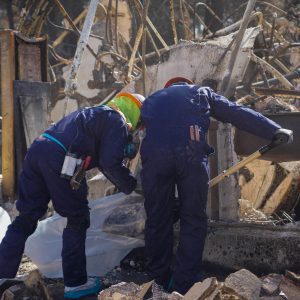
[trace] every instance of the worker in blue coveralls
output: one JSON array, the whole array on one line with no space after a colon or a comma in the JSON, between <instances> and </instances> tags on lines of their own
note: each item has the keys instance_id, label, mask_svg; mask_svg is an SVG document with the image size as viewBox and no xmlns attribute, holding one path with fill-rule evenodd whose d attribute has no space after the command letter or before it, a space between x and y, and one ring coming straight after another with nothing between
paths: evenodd
<instances>
[{"instance_id":1,"label":"worker in blue coveralls","mask_svg":"<svg viewBox=\"0 0 300 300\"><path fill-rule=\"evenodd\" d=\"M141 114L142 121L146 129L146 134L141 146L142 171L141 175L143 192L145 197L145 208L147 217L145 228L145 246L147 261L147 269L150 276L155 280L152 289L154 294L165 291L172 277L173 286L172 290L185 294L194 283L201 280L202 262L202 256L207 230L206 204L207 200L209 178L208 157L214 150L207 144L207 134L211 117L223 122L230 123L241 129L263 138L271 140L283 135L288 141L292 141L292 131L285 129L262 115L246 107L240 106L215 93L211 88L195 85L189 79L178 77L167 82L164 89L159 90L146 98L142 105ZM179 202L180 226L180 236L178 248L176 254L175 267L172 273L171 268L173 241L173 219L175 192L175 186L177 186Z\"/></svg>"},{"instance_id":2,"label":"worker in blue coveralls","mask_svg":"<svg viewBox=\"0 0 300 300\"><path fill-rule=\"evenodd\" d=\"M131 175L129 170L123 165L124 153L127 143L129 131L136 129L139 123L141 106L144 96L137 94L131 94L122 92L107 104L78 110L70 114L51 127L33 142L26 155L19 181L19 198L16 203L19 214L9 227L0 246L0 278L14 278L18 270L27 238L35 231L38 221L47 211L49 201L52 200L54 208L60 215L67 218L67 225L63 232L62 265L65 287L64 298L77 298L99 292L102 287L99 279L87 278L85 248L86 232L90 225L90 217L87 196L87 184L84 178L80 185L71 186L72 176L74 169L74 161L84 164L87 170L96 167L122 192L129 194L136 188L136 179Z\"/></svg>"}]
</instances>

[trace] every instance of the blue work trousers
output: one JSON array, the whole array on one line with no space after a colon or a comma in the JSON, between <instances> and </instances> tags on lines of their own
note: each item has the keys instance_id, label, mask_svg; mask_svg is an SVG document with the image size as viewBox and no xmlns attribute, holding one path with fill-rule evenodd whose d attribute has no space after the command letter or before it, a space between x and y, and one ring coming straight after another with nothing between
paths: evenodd
<instances>
[{"instance_id":1,"label":"blue work trousers","mask_svg":"<svg viewBox=\"0 0 300 300\"><path fill-rule=\"evenodd\" d=\"M147 217L145 231L145 241L147 260L147 267L149 275L159 284L166 286L173 276L174 290L184 294L195 282L199 281L202 267L202 256L207 230L206 206L209 180L207 157L203 157L203 150L195 141L184 147L162 148L154 147L150 142L144 142L141 150L142 166L142 184L145 197L145 206ZM173 255L173 219L175 199L175 186L177 186L180 205L180 234L179 243L176 254L175 269L172 273L171 267Z\"/></svg>"},{"instance_id":2,"label":"blue work trousers","mask_svg":"<svg viewBox=\"0 0 300 300\"><path fill-rule=\"evenodd\" d=\"M22 256L27 238L33 233L40 218L44 215L48 208L48 204L51 198L55 210L62 216L68 218L68 224L63 233L63 238L62 261L65 285L70 286L76 286L87 282L85 248L86 230L89 225L87 220L89 213L87 194L87 186L85 181L78 190L72 190L70 186L69 180L60 177L61 168L64 160L65 152L60 146L55 143L44 138L39 138L32 145L27 153L19 180L19 198L16 205L20 214L9 227L3 240L0 246L0 278L12 278L16 276ZM78 224L74 222L74 218L76 219ZM82 223L82 227L77 225ZM73 220L69 223L69 219Z\"/></svg>"}]
</instances>

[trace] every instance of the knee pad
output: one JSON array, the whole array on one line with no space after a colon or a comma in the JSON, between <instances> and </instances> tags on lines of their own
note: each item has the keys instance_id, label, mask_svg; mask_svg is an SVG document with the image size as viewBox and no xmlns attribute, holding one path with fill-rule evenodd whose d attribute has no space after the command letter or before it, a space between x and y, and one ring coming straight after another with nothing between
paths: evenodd
<instances>
[{"instance_id":1,"label":"knee pad","mask_svg":"<svg viewBox=\"0 0 300 300\"><path fill-rule=\"evenodd\" d=\"M86 231L90 226L90 214L88 213L83 215L69 216L67 218L67 224L66 228L78 231Z\"/></svg>"},{"instance_id":2,"label":"knee pad","mask_svg":"<svg viewBox=\"0 0 300 300\"><path fill-rule=\"evenodd\" d=\"M19 231L23 232L28 235L30 235L36 230L38 222L39 221L35 219L30 216L21 214L20 215L16 217L16 219L11 223L12 227L17 229Z\"/></svg>"}]
</instances>

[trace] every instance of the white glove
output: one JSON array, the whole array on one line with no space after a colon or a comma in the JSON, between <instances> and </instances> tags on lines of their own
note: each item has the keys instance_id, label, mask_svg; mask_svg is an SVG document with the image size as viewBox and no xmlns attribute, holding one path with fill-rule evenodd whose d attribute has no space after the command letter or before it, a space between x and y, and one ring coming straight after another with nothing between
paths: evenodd
<instances>
[{"instance_id":1,"label":"white glove","mask_svg":"<svg viewBox=\"0 0 300 300\"><path fill-rule=\"evenodd\" d=\"M288 143L292 143L293 141L293 131L288 129L281 128L277 130L273 136L273 141L278 141Z\"/></svg>"}]
</instances>

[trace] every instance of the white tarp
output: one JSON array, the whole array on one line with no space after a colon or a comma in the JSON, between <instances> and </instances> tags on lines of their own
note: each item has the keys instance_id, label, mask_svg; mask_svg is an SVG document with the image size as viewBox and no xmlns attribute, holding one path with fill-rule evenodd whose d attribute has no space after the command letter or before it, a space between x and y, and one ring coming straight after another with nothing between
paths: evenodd
<instances>
[{"instance_id":1,"label":"white tarp","mask_svg":"<svg viewBox=\"0 0 300 300\"><path fill-rule=\"evenodd\" d=\"M91 225L87 232L86 245L87 267L88 276L102 276L119 264L119 263L133 248L144 246L143 233L143 226L145 219L142 208L143 196L133 193L128 196L122 193L117 194L88 202L91 209ZM37 266L42 273L49 278L62 278L61 258L62 242L62 234L66 224L66 219L56 214L53 216L40 222L35 232L27 241L25 249L25 253ZM130 228L130 232L126 233L116 231L122 220L124 225L120 228ZM128 207L130 207L138 212L135 215ZM114 217L120 212L120 218ZM115 227L112 220L116 220ZM127 209L119 209L123 207ZM114 233L107 233L109 231Z\"/></svg>"},{"instance_id":2,"label":"white tarp","mask_svg":"<svg viewBox=\"0 0 300 300\"><path fill-rule=\"evenodd\" d=\"M11 223L11 220L8 213L1 207L0 208L0 244L6 232L8 225L12 224Z\"/></svg>"}]
</instances>

